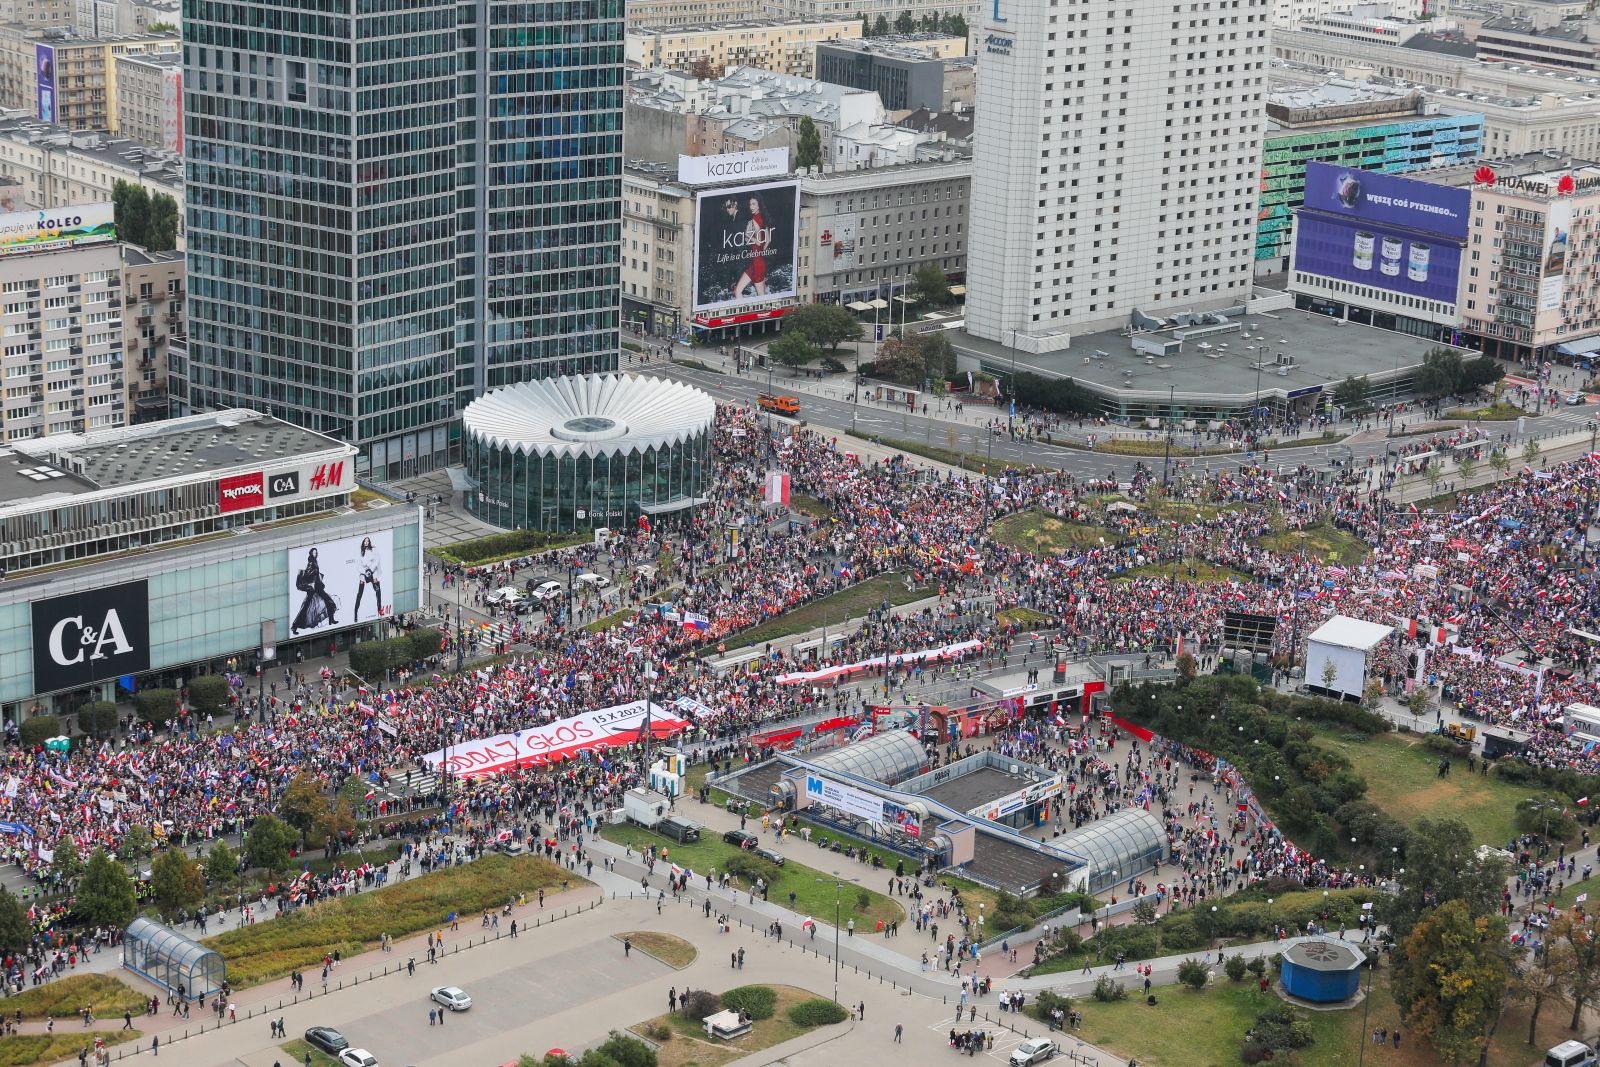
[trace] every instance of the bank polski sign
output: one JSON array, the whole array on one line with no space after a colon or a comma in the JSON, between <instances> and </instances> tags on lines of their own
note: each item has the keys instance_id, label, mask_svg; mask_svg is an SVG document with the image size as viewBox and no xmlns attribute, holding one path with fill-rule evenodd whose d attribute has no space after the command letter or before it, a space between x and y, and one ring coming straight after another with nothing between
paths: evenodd
<instances>
[{"instance_id":1,"label":"bank polski sign","mask_svg":"<svg viewBox=\"0 0 1600 1067\"><path fill-rule=\"evenodd\" d=\"M788 147L706 156L679 155L678 181L687 184L696 185L727 181L742 181L787 175L790 171Z\"/></svg>"},{"instance_id":2,"label":"bank polski sign","mask_svg":"<svg viewBox=\"0 0 1600 1067\"><path fill-rule=\"evenodd\" d=\"M818 803L837 809L855 817L877 823L886 822L884 800L864 791L839 784L827 779L807 774L806 790L811 803Z\"/></svg>"}]
</instances>

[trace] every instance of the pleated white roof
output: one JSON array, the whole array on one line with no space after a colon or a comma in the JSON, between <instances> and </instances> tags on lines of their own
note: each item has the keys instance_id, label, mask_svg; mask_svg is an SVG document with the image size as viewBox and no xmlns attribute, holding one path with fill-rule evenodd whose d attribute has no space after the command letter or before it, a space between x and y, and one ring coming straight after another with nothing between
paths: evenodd
<instances>
[{"instance_id":1,"label":"pleated white roof","mask_svg":"<svg viewBox=\"0 0 1600 1067\"><path fill-rule=\"evenodd\" d=\"M481 443L536 455L586 455L624 453L672 445L712 431L716 404L710 395L687 384L660 378L610 374L560 377L523 382L495 390L469 404L463 412L464 429Z\"/></svg>"}]
</instances>

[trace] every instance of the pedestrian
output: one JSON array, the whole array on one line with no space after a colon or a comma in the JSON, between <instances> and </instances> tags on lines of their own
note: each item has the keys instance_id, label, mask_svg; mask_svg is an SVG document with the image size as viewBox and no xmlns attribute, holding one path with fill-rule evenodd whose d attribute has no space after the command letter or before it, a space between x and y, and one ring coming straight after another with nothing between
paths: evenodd
<instances>
[{"instance_id":1,"label":"pedestrian","mask_svg":"<svg viewBox=\"0 0 1600 1067\"><path fill-rule=\"evenodd\" d=\"M416 966L414 957L409 957L407 965L407 970L408 976L414 976Z\"/></svg>"},{"instance_id":2,"label":"pedestrian","mask_svg":"<svg viewBox=\"0 0 1600 1067\"><path fill-rule=\"evenodd\" d=\"M429 1020L429 1026L432 1027L436 1025L436 1012L434 1009L430 1008L428 1012Z\"/></svg>"},{"instance_id":3,"label":"pedestrian","mask_svg":"<svg viewBox=\"0 0 1600 1067\"><path fill-rule=\"evenodd\" d=\"M158 1057L160 1043L159 1034L152 1037L152 1043L151 1048L153 1057ZM309 1054L308 1056L308 1066L309 1064Z\"/></svg>"},{"instance_id":4,"label":"pedestrian","mask_svg":"<svg viewBox=\"0 0 1600 1067\"><path fill-rule=\"evenodd\" d=\"M625 959L631 954L631 938L625 936L623 940Z\"/></svg>"},{"instance_id":5,"label":"pedestrian","mask_svg":"<svg viewBox=\"0 0 1600 1067\"><path fill-rule=\"evenodd\" d=\"M864 1020L865 1012L864 1000L858 1004L858 1017L862 1020Z\"/></svg>"},{"instance_id":6,"label":"pedestrian","mask_svg":"<svg viewBox=\"0 0 1600 1067\"><path fill-rule=\"evenodd\" d=\"M125 1031L133 1029L131 1021L131 1011L124 1011L124 1025L121 1029Z\"/></svg>"},{"instance_id":7,"label":"pedestrian","mask_svg":"<svg viewBox=\"0 0 1600 1067\"><path fill-rule=\"evenodd\" d=\"M902 1039L903 1025L897 1023L894 1029L894 1043L901 1043Z\"/></svg>"}]
</instances>

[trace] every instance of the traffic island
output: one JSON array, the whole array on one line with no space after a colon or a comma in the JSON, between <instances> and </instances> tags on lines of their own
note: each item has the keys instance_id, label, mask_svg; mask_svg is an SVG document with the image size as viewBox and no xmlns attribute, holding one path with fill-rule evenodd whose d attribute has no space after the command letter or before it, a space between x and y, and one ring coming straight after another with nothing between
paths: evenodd
<instances>
[{"instance_id":1,"label":"traffic island","mask_svg":"<svg viewBox=\"0 0 1600 1067\"><path fill-rule=\"evenodd\" d=\"M678 1002L677 1010L633 1025L629 1031L656 1046L658 1067L718 1067L844 1020L849 1012L809 991L788 985L755 986L733 988L720 995L704 991L691 992ZM708 1037L705 1021L727 1011L740 1012L748 1019L749 1031L730 1039ZM829 1006L825 1011L811 1006L819 1003Z\"/></svg>"}]
</instances>

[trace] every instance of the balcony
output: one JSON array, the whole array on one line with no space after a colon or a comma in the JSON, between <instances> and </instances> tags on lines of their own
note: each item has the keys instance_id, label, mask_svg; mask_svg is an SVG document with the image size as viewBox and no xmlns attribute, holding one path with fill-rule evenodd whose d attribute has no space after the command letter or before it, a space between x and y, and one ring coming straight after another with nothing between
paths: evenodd
<instances>
[{"instance_id":1,"label":"balcony","mask_svg":"<svg viewBox=\"0 0 1600 1067\"><path fill-rule=\"evenodd\" d=\"M143 326L150 325L154 318L150 315L139 315L135 321L137 326Z\"/></svg>"}]
</instances>

